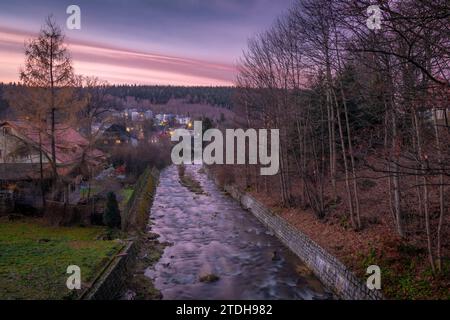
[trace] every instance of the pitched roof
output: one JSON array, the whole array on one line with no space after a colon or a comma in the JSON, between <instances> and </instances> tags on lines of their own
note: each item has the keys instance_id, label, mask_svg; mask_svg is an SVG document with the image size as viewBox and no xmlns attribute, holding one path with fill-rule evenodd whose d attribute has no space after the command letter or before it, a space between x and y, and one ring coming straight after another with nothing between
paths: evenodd
<instances>
[{"instance_id":1,"label":"pitched roof","mask_svg":"<svg viewBox=\"0 0 450 320\"><path fill-rule=\"evenodd\" d=\"M89 144L88 140L83 137L78 131L70 127L61 125L57 125L55 129L55 137L56 157L59 165L69 165L77 162L82 159L84 153ZM30 123L22 121L5 121L0 124L0 127L8 126L14 129L21 138L28 140L27 142L32 144L37 148L39 145L39 130ZM50 134L45 134L41 135L42 145L41 143L42 149L50 158L51 154L51 139ZM85 156L86 160L92 160L104 158L104 153L97 149L91 149Z\"/></svg>"}]
</instances>

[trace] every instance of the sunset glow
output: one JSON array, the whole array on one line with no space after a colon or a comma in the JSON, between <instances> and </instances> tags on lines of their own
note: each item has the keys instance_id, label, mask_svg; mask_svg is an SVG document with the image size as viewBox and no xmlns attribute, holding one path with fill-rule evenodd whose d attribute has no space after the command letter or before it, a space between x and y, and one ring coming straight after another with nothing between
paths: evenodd
<instances>
[{"instance_id":1,"label":"sunset glow","mask_svg":"<svg viewBox=\"0 0 450 320\"><path fill-rule=\"evenodd\" d=\"M233 85L236 69L232 64L217 63L148 53L136 52L125 49L108 47L99 44L85 43L68 39L69 49L73 56L76 73L92 76L100 76L112 83L159 84L188 85ZM0 76L0 82L18 81L18 68L23 62L23 43L34 35L23 32L5 29L0 31L0 54L1 58L0 65L2 72Z\"/></svg>"},{"instance_id":2,"label":"sunset glow","mask_svg":"<svg viewBox=\"0 0 450 320\"><path fill-rule=\"evenodd\" d=\"M19 71L24 62L24 42L36 36L46 17L52 14L66 35L66 40L74 62L75 72L79 74L96 76L115 84L163 84L196 86L201 85L225 86L234 85L237 72L237 64L248 37L271 24L275 15L272 11L281 12L292 0L284 0L275 5L270 1L199 1L195 0L183 1L153 1L126 5L119 1L106 5L89 1L78 1L77 5L81 6L82 30L70 30L66 28L66 20L68 16L65 11L69 3L65 1L42 0L34 2L32 6L19 1L12 3L0 3L0 82L19 82Z\"/></svg>"}]
</instances>

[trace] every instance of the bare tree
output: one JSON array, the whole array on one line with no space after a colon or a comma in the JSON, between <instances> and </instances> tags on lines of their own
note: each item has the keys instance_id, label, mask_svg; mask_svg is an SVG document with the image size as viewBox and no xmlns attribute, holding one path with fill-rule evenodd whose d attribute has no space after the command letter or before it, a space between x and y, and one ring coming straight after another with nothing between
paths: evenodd
<instances>
[{"instance_id":1,"label":"bare tree","mask_svg":"<svg viewBox=\"0 0 450 320\"><path fill-rule=\"evenodd\" d=\"M57 162L56 153L56 124L59 118L63 117L63 112L69 112L71 105L67 102L72 95L74 74L71 59L64 41L64 35L52 16L49 15L37 38L29 40L25 46L25 64L20 73L20 79L25 86L32 88L40 88L42 94L39 98L43 107L43 114L48 118L49 134L51 142L51 160L54 180L56 181L58 175L56 163Z\"/></svg>"},{"instance_id":2,"label":"bare tree","mask_svg":"<svg viewBox=\"0 0 450 320\"><path fill-rule=\"evenodd\" d=\"M424 236L431 269L435 272L442 270L442 236L448 211L447 203L450 151L448 145L448 107L450 64L449 43L449 2L443 0L425 1L385 1L379 4L383 15L381 30L370 30L366 24L366 9L372 2L368 0L335 1L331 0L297 0L287 15L279 19L269 31L258 35L250 41L241 63L238 86L246 95L245 108L252 106L255 112L245 112L253 117L248 122L263 118L265 126L275 126L281 129L280 169L279 178L281 203L287 204L295 192L291 186L301 180L301 203L312 208L318 217L323 217L329 206L338 204L338 186L342 183L347 202L347 210L354 229L360 229L363 225L359 185L360 173L368 168L386 181L395 233L405 240L418 233ZM410 188L416 191L413 197L406 191ZM323 182L329 178L330 189Z\"/></svg>"}]
</instances>

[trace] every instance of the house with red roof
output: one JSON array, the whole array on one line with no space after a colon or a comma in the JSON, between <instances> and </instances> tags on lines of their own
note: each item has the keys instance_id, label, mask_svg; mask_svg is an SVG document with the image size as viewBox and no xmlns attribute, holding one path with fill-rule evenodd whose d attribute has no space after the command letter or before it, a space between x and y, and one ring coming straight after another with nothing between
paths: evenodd
<instances>
[{"instance_id":1,"label":"house with red roof","mask_svg":"<svg viewBox=\"0 0 450 320\"><path fill-rule=\"evenodd\" d=\"M0 191L19 189L19 185L27 185L27 192L32 188L37 186L37 180L41 180L41 157L42 159L42 177L49 182L52 178L52 166L51 137L47 130L42 129L31 123L22 121L2 121L0 125ZM106 159L106 155L101 151L90 146L89 141L81 135L78 131L71 127L62 125L57 125L55 132L56 162L57 172L62 181L72 188L77 184L101 170ZM34 194L38 194L39 189L35 190Z\"/></svg>"}]
</instances>

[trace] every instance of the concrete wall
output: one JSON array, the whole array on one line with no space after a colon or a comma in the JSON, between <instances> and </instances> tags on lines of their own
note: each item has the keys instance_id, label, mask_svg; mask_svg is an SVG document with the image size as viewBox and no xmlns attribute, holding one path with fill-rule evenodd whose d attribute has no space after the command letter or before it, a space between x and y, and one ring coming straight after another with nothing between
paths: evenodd
<instances>
[{"instance_id":1,"label":"concrete wall","mask_svg":"<svg viewBox=\"0 0 450 320\"><path fill-rule=\"evenodd\" d=\"M243 207L251 212L263 223L293 252L305 263L322 282L325 286L337 294L340 298L348 300L374 300L383 299L381 292L376 290L369 290L364 282L359 279L344 265L335 257L330 254L307 236L292 226L283 219L273 213L267 208L252 196L241 192L235 186L225 186L225 190L235 199L240 202Z\"/></svg>"},{"instance_id":2,"label":"concrete wall","mask_svg":"<svg viewBox=\"0 0 450 320\"><path fill-rule=\"evenodd\" d=\"M134 190L132 195L121 214L121 227L123 231L131 231L131 229L138 227L145 227L147 221L141 226L137 226L138 214L138 209L140 205L144 198L148 196L147 192L148 184L151 183L153 184L153 188L151 196L153 197L155 191L159 180L159 170L155 168L147 168L143 174L139 178L135 185ZM149 206L150 208L153 200L146 199L149 200ZM150 183L149 179L153 179Z\"/></svg>"},{"instance_id":3,"label":"concrete wall","mask_svg":"<svg viewBox=\"0 0 450 320\"><path fill-rule=\"evenodd\" d=\"M129 241L121 253L117 255L102 273L95 281L91 287L82 295L81 299L86 300L110 300L119 299L122 293L125 291L126 279L129 274L137 255L137 246L134 241Z\"/></svg>"},{"instance_id":4,"label":"concrete wall","mask_svg":"<svg viewBox=\"0 0 450 320\"><path fill-rule=\"evenodd\" d=\"M14 129L9 126L6 124L0 128L0 164L7 163L39 163L39 152L34 148L24 143L27 139ZM18 147L22 147L27 148L27 154L22 156L15 155L15 157L10 155L14 154ZM43 161L44 163L48 163L48 159L44 156ZM8 129L8 133L4 131Z\"/></svg>"},{"instance_id":5,"label":"concrete wall","mask_svg":"<svg viewBox=\"0 0 450 320\"><path fill-rule=\"evenodd\" d=\"M92 286L82 295L81 299L90 300L110 300L119 299L126 289L126 278L132 274L132 269L137 258L138 252L138 245L136 241L129 241L121 253L117 255L101 274L94 282ZM146 185L145 180L152 179L154 180L154 192L159 179L159 171L154 168L151 170L147 170L147 172L143 178L142 185ZM132 207L128 217L132 217L136 215L136 208ZM142 197L141 193L145 192L144 188L140 186L137 198ZM151 207L151 200L149 204Z\"/></svg>"}]
</instances>

